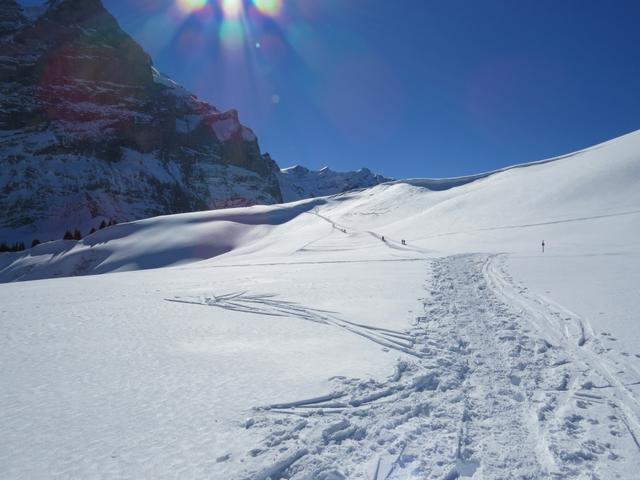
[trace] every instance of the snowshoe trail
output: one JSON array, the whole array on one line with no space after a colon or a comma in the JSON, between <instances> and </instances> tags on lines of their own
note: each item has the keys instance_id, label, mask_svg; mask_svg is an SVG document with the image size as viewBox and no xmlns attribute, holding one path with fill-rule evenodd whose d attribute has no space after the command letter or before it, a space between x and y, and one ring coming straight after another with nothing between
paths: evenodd
<instances>
[{"instance_id":1,"label":"snowshoe trail","mask_svg":"<svg viewBox=\"0 0 640 480\"><path fill-rule=\"evenodd\" d=\"M530 292L527 288L517 284L505 270L503 259L494 256L485 268L485 275L499 297L511 303L532 326L545 343L541 347L553 361L549 373L541 378L541 385L535 397L543 441L555 462L555 473L558 478L584 478L588 471L589 478L625 478L625 472L633 471L640 467L640 398L634 388L640 380L640 376L634 368L625 364L612 349L604 346L602 336L596 336L588 323L572 312L546 298Z\"/></svg>"},{"instance_id":2,"label":"snowshoe trail","mask_svg":"<svg viewBox=\"0 0 640 480\"><path fill-rule=\"evenodd\" d=\"M618 373L620 365L606 361L603 349L586 322L560 307L532 295L523 287L517 286L504 270L499 256L465 255L432 260L429 291L423 300L424 311L405 332L381 329L345 320L337 313L304 306L272 296L238 292L218 296L207 294L181 296L167 300L266 315L287 316L343 329L399 353L396 369L386 379L332 378L333 389L320 397L302 399L280 398L267 405L257 406L241 427L251 430L256 441L240 462L246 467L237 480L326 480L359 479L372 480L484 478L563 478L624 478L622 473L640 465L638 422L638 400L630 386L635 372Z\"/></svg>"},{"instance_id":3,"label":"snowshoe trail","mask_svg":"<svg viewBox=\"0 0 640 480\"><path fill-rule=\"evenodd\" d=\"M350 225L339 224L327 216L320 214L317 208L309 212L304 212L309 215L313 215L329 224L333 227L333 233L337 231L342 236L332 241L327 241L331 234L326 237L315 240L305 245L302 251L334 251L354 249L362 249L364 245L371 244L371 240L376 246L380 241L388 248L394 250L424 254L430 253L428 250L403 243L402 240L395 239L370 230L362 230ZM346 242L344 236L347 236Z\"/></svg>"}]
</instances>

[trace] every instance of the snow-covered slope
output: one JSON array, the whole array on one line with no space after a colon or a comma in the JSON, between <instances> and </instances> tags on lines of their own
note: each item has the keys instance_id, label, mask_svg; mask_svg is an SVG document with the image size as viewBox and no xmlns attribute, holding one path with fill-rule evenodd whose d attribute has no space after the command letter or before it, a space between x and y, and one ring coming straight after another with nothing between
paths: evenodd
<instances>
[{"instance_id":1,"label":"snow-covered slope","mask_svg":"<svg viewBox=\"0 0 640 480\"><path fill-rule=\"evenodd\" d=\"M312 171L304 167L298 165L280 170L278 177L284 201L289 202L308 198L328 196L353 190L371 187L392 180L376 174L365 168L350 172L335 172L326 167L318 171Z\"/></svg>"},{"instance_id":2,"label":"snow-covered slope","mask_svg":"<svg viewBox=\"0 0 640 480\"><path fill-rule=\"evenodd\" d=\"M356 251L360 255L386 247L455 253L469 250L488 252L535 252L544 238L552 252L569 253L578 245L606 245L611 249L633 249L637 242L625 231L636 222L640 206L640 133L636 132L593 148L557 159L462 179L397 181L325 198L280 205L159 217L113 227L90 236L80 242L68 241L49 242L23 253L0 256L0 279L5 281L77 274L100 273L123 269L149 268L220 256L215 262L260 262L283 251L302 259L322 249L323 240L303 235L308 230L314 232L323 222L348 231L340 243L339 251ZM612 225L608 229L592 228L593 222ZM123 262L111 262L112 256L129 259ZM408 241L407 248L397 244L402 238ZM149 261L137 261L138 251ZM281 243L280 235L287 235L287 244ZM230 232L242 231L241 240ZM384 235L386 244L378 241Z\"/></svg>"},{"instance_id":3,"label":"snow-covered slope","mask_svg":"<svg viewBox=\"0 0 640 480\"><path fill-rule=\"evenodd\" d=\"M640 264L640 131L584 151L548 161L467 179L399 181L324 198L279 205L158 217L108 228L81 241L47 243L21 254L0 254L1 281L40 279L76 274L113 273L0 285L0 360L2 376L0 435L7 448L0 451L0 464L7 478L89 478L221 478L233 480L304 480L466 478L634 478L640 466L640 332L637 328Z\"/></svg>"}]
</instances>

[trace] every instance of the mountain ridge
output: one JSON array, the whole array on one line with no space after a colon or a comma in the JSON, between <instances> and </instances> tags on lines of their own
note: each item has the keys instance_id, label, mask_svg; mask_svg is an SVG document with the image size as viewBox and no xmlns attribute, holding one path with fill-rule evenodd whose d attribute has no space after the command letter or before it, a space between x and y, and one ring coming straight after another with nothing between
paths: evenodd
<instances>
[{"instance_id":1,"label":"mountain ridge","mask_svg":"<svg viewBox=\"0 0 640 480\"><path fill-rule=\"evenodd\" d=\"M279 203L282 199L277 177L278 167L268 154L263 154L252 131L241 124L236 111L220 112L159 73L148 55L120 26L99 0L59 0L47 3L42 11L29 17L15 0L1 0L0 43L4 52L0 60L0 157L3 167L0 177L0 211L0 234L3 240L40 238L44 240L60 237L65 230L77 228L87 231L104 220L126 221L164 214L245 205Z\"/></svg>"},{"instance_id":2,"label":"mountain ridge","mask_svg":"<svg viewBox=\"0 0 640 480\"><path fill-rule=\"evenodd\" d=\"M522 168L511 168L449 188L433 188L429 181L401 180L321 198L300 200L283 205L261 206L156 217L115 226L79 241L61 240L37 246L29 252L0 254L0 282L105 273L123 270L136 270L207 261L219 266L243 264L276 263L284 261L313 262L328 255L334 261L365 261L381 251L408 256L438 251L455 254L472 242L476 251L501 252L506 248L521 253L537 252L540 240L546 239L554 250L570 252L573 244L598 245L604 235L613 249L618 235L627 236L617 249L630 249L628 227L638 225L640 198L637 182L640 178L639 131L581 151L551 161L534 162Z\"/></svg>"},{"instance_id":3,"label":"mountain ridge","mask_svg":"<svg viewBox=\"0 0 640 480\"><path fill-rule=\"evenodd\" d=\"M307 198L328 196L346 192L352 190L366 188L391 181L392 179L372 172L367 168L362 168L356 171L336 172L327 167L314 171L300 165L280 169L278 176L284 200L288 202L300 200Z\"/></svg>"},{"instance_id":4,"label":"mountain ridge","mask_svg":"<svg viewBox=\"0 0 640 480\"><path fill-rule=\"evenodd\" d=\"M367 171L343 172L280 169L268 153L261 152L255 132L240 123L237 110L221 111L200 99L154 67L151 57L120 26L99 0L51 0L38 7L25 7L15 0L0 0L0 42L7 54L0 57L0 159L4 167L0 173L0 210L0 242L30 242L60 239L65 231L79 230L83 235L105 222L135 220L159 215L282 202L336 194L355 188L365 188L391 179Z\"/></svg>"}]
</instances>

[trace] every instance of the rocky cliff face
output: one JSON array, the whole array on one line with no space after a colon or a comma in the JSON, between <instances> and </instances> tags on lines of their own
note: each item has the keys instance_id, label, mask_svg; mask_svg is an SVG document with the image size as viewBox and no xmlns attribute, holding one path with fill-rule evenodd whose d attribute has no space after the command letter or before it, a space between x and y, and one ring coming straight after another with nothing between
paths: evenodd
<instances>
[{"instance_id":1,"label":"rocky cliff face","mask_svg":"<svg viewBox=\"0 0 640 480\"><path fill-rule=\"evenodd\" d=\"M225 207L275 203L282 200L276 162L261 153L254 133L240 124L236 111L221 112L201 101L154 69L151 59L134 40L121 29L99 0L50 0L39 15L24 11L14 0L0 0L0 241L60 238L65 229L79 228L85 231L105 219L132 220L156 215Z\"/></svg>"},{"instance_id":2,"label":"rocky cliff face","mask_svg":"<svg viewBox=\"0 0 640 480\"><path fill-rule=\"evenodd\" d=\"M279 177L282 194L285 201L293 201L308 198L332 195L356 189L367 188L393 180L373 173L369 169L363 168L357 171L345 172L335 172L326 167L318 171L313 171L301 166L295 166L280 170Z\"/></svg>"},{"instance_id":3,"label":"rocky cliff face","mask_svg":"<svg viewBox=\"0 0 640 480\"><path fill-rule=\"evenodd\" d=\"M14 0L0 0L0 37L7 35L15 31L15 29L21 27L25 20L23 13L23 11Z\"/></svg>"}]
</instances>

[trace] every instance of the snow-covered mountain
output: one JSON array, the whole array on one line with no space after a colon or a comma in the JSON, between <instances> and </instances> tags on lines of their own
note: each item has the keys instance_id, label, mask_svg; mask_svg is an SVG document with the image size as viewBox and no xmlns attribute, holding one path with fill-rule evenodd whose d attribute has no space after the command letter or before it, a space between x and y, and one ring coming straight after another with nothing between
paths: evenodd
<instances>
[{"instance_id":1,"label":"snow-covered mountain","mask_svg":"<svg viewBox=\"0 0 640 480\"><path fill-rule=\"evenodd\" d=\"M528 478L532 479L635 478L640 467L640 338L638 300L640 277L640 131L573 154L516 168L455 179L397 181L334 196L277 205L163 216L109 227L79 241L58 241L39 245L28 252L0 254L0 281L21 281L0 285L0 353L2 469L5 478L76 478L144 478L340 480L353 479L391 480Z\"/></svg>"},{"instance_id":2,"label":"snow-covered mountain","mask_svg":"<svg viewBox=\"0 0 640 480\"><path fill-rule=\"evenodd\" d=\"M368 168L363 168L357 171L345 172L335 172L326 167L318 171L313 171L301 166L297 165L281 170L278 176L284 201L294 201L308 198L328 196L352 190L370 187L393 180L373 173Z\"/></svg>"},{"instance_id":3,"label":"snow-covered mountain","mask_svg":"<svg viewBox=\"0 0 640 480\"><path fill-rule=\"evenodd\" d=\"M39 9L24 9L14 0L0 0L0 186L0 241L58 239L66 229L80 228L84 234L103 220L133 220L157 215L232 206L275 203L282 200L277 177L279 170L269 156L261 154L256 136L239 122L236 111L221 112L201 101L154 69L151 59L104 8L100 0L51 0Z\"/></svg>"},{"instance_id":4,"label":"snow-covered mountain","mask_svg":"<svg viewBox=\"0 0 640 480\"><path fill-rule=\"evenodd\" d=\"M363 235L370 235L374 246L383 235L386 242L377 246L396 248L399 239L407 239L411 247L400 247L404 252L451 251L465 250L472 239L476 251L529 251L544 237L556 248L569 249L574 242L601 242L598 236L612 234L612 230L581 229L592 218L615 222L615 229L625 230L636 217L640 202L640 191L637 187L640 176L640 131L583 151L556 158L481 174L451 179L412 179L389 182L367 189L280 205L233 209L152 218L108 228L78 242L61 240L40 245L27 252L0 255L0 281L22 280L158 267L216 257L216 262L265 261L286 251L302 258L332 251L334 240L329 240L326 252L323 241L315 238L318 228L326 222L340 233L346 229L346 238L340 238L335 248L339 251L359 248ZM610 246L619 239L624 244L632 238L626 233L606 241ZM315 186L314 173L308 173ZM368 248L358 253L367 256ZM306 170L294 167L304 175Z\"/></svg>"}]
</instances>

